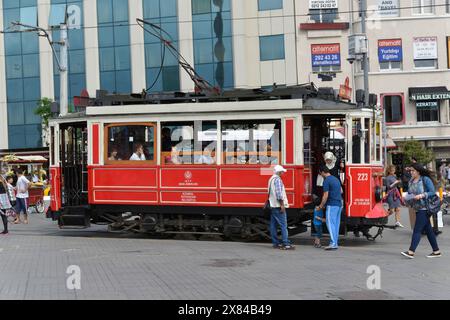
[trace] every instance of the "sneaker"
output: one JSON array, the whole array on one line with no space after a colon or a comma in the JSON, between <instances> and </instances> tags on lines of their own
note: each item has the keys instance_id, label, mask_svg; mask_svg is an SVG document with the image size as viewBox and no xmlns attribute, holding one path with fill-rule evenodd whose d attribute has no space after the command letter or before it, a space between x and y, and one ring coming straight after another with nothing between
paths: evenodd
<instances>
[{"instance_id":1,"label":"sneaker","mask_svg":"<svg viewBox=\"0 0 450 320\"><path fill-rule=\"evenodd\" d=\"M282 249L280 248L284 245L280 244L275 245L275 243L272 247L275 249Z\"/></svg>"},{"instance_id":2,"label":"sneaker","mask_svg":"<svg viewBox=\"0 0 450 320\"><path fill-rule=\"evenodd\" d=\"M430 258L437 258L442 256L440 252L439 253L435 253L433 252L425 257Z\"/></svg>"},{"instance_id":3,"label":"sneaker","mask_svg":"<svg viewBox=\"0 0 450 320\"><path fill-rule=\"evenodd\" d=\"M400 228L404 228L404 227L398 220L395 224L395 226Z\"/></svg>"},{"instance_id":4,"label":"sneaker","mask_svg":"<svg viewBox=\"0 0 450 320\"><path fill-rule=\"evenodd\" d=\"M0 233L0 235L7 235L10 233L8 231L4 231Z\"/></svg>"},{"instance_id":5,"label":"sneaker","mask_svg":"<svg viewBox=\"0 0 450 320\"><path fill-rule=\"evenodd\" d=\"M327 251L337 250L339 248L331 246L328 246L323 249Z\"/></svg>"},{"instance_id":6,"label":"sneaker","mask_svg":"<svg viewBox=\"0 0 450 320\"><path fill-rule=\"evenodd\" d=\"M402 255L410 259L413 259L414 258L414 254L410 254L409 251L404 251L406 252L401 252Z\"/></svg>"},{"instance_id":7,"label":"sneaker","mask_svg":"<svg viewBox=\"0 0 450 320\"><path fill-rule=\"evenodd\" d=\"M284 245L286 246L281 246L280 249L283 250L295 250L295 246L291 245Z\"/></svg>"}]
</instances>

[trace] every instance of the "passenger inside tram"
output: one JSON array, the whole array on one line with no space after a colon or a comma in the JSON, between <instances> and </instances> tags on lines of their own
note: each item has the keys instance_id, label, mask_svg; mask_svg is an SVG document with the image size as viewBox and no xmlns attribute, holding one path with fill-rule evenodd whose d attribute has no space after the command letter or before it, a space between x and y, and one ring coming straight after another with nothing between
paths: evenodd
<instances>
[{"instance_id":1,"label":"passenger inside tram","mask_svg":"<svg viewBox=\"0 0 450 320\"><path fill-rule=\"evenodd\" d=\"M146 159L144 152L144 148L142 144L140 143L139 143L135 145L135 151L132 155L129 160L132 160L145 161Z\"/></svg>"}]
</instances>

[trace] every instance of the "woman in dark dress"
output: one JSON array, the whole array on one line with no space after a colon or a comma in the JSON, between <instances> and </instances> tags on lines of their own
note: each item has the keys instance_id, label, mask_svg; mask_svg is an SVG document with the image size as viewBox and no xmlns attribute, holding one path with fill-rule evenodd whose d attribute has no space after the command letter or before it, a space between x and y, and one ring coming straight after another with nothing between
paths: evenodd
<instances>
[{"instance_id":1,"label":"woman in dark dress","mask_svg":"<svg viewBox=\"0 0 450 320\"><path fill-rule=\"evenodd\" d=\"M401 182L397 177L395 173L397 168L393 165L389 165L386 170L386 175L385 182L386 186L387 202L389 206L390 215L391 214L395 213L396 226L401 228L405 227L400 223L400 218L401 196L398 190L398 186Z\"/></svg>"}]
</instances>

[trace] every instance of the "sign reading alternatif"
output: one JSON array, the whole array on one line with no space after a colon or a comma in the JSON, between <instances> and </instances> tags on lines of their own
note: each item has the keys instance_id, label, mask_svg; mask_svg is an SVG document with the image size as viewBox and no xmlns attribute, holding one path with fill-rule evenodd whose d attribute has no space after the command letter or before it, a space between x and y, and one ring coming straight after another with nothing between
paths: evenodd
<instances>
[{"instance_id":1,"label":"sign reading alternatif","mask_svg":"<svg viewBox=\"0 0 450 320\"><path fill-rule=\"evenodd\" d=\"M309 0L309 9L337 9L338 7L338 0Z\"/></svg>"},{"instance_id":2,"label":"sign reading alternatif","mask_svg":"<svg viewBox=\"0 0 450 320\"><path fill-rule=\"evenodd\" d=\"M378 52L379 62L389 62L391 61L398 62L402 61L402 40L400 39L387 39L385 40L379 40L378 43Z\"/></svg>"},{"instance_id":3,"label":"sign reading alternatif","mask_svg":"<svg viewBox=\"0 0 450 320\"><path fill-rule=\"evenodd\" d=\"M311 46L312 64L313 67L328 66L341 66L340 51L340 44L317 44Z\"/></svg>"},{"instance_id":4,"label":"sign reading alternatif","mask_svg":"<svg viewBox=\"0 0 450 320\"><path fill-rule=\"evenodd\" d=\"M399 0L378 0L377 13L378 16L383 17L395 17L399 16Z\"/></svg>"},{"instance_id":5,"label":"sign reading alternatif","mask_svg":"<svg viewBox=\"0 0 450 320\"><path fill-rule=\"evenodd\" d=\"M433 36L435 37L414 37L413 42L413 50L414 60L418 60L437 59L437 37Z\"/></svg>"}]
</instances>

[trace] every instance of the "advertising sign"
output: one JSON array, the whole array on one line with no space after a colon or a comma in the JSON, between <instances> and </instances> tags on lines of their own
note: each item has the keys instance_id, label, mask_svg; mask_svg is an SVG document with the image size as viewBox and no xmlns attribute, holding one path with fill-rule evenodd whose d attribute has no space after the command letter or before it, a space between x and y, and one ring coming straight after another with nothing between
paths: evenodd
<instances>
[{"instance_id":1,"label":"advertising sign","mask_svg":"<svg viewBox=\"0 0 450 320\"><path fill-rule=\"evenodd\" d=\"M386 40L379 40L378 43L378 52L379 62L386 62L393 61L397 62L402 61L402 40L400 39L388 39Z\"/></svg>"},{"instance_id":2,"label":"advertising sign","mask_svg":"<svg viewBox=\"0 0 450 320\"><path fill-rule=\"evenodd\" d=\"M309 9L334 9L338 8L338 0L309 0Z\"/></svg>"},{"instance_id":3,"label":"advertising sign","mask_svg":"<svg viewBox=\"0 0 450 320\"><path fill-rule=\"evenodd\" d=\"M377 15L381 17L395 17L399 16L399 0L378 0L377 11Z\"/></svg>"},{"instance_id":4,"label":"advertising sign","mask_svg":"<svg viewBox=\"0 0 450 320\"><path fill-rule=\"evenodd\" d=\"M416 60L433 59L437 59L437 37L414 37L413 42L413 49L414 59Z\"/></svg>"},{"instance_id":5,"label":"advertising sign","mask_svg":"<svg viewBox=\"0 0 450 320\"><path fill-rule=\"evenodd\" d=\"M317 44L311 46L312 64L313 67L328 66L341 66L340 51L340 44Z\"/></svg>"}]
</instances>

